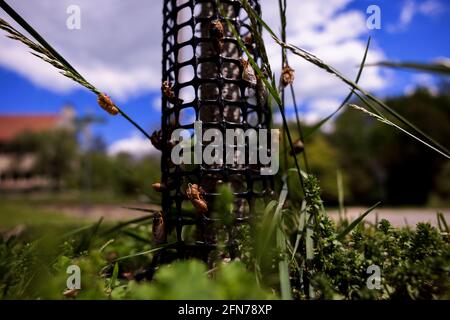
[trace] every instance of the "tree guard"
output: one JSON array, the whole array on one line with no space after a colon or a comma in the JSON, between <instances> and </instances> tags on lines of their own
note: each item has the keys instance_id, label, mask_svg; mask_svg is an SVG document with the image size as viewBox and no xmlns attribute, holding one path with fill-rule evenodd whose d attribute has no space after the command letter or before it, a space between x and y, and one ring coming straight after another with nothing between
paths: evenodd
<instances>
[{"instance_id":1,"label":"tree guard","mask_svg":"<svg viewBox=\"0 0 450 320\"><path fill-rule=\"evenodd\" d=\"M215 0L165 0L163 9L162 110L161 132L157 133L161 146L161 168L162 216L157 216L157 225L165 230L166 235L175 229L177 242L175 247L181 257L196 256L208 261L208 255L217 244L217 232L221 229L225 230L226 238L225 242L229 250L228 256L234 259L236 252L235 233L239 231L239 226L245 223L249 223L254 215L255 201L266 198L272 194L273 184L272 177L260 175L261 165L223 164L185 164L175 165L171 160L171 152L174 144L170 142L173 130L183 128L194 134L194 120L202 121L203 132L211 127L221 131L225 138L225 129L269 129L271 116L267 101L267 92L259 79L251 78L252 74L245 68L250 68L245 55L227 25L226 18L231 21L257 63L261 66L261 61L259 49L252 39L252 28L261 33L261 26L252 26L249 18L239 1L227 0L220 1L223 11L219 10ZM229 185L234 195L233 207L230 213L231 224L223 222L224 217L214 217L211 213L219 196L218 189L221 185ZM187 245L183 238L183 228L187 225L195 225L197 242L193 245ZM191 202L198 213L194 216L187 214L183 208L191 206ZM257 1L252 0L248 3L259 13L260 7ZM208 211L202 211L201 201L207 202ZM203 142L202 149L209 144L215 142ZM224 140L223 145L224 151L228 142ZM227 16L222 16L219 12L225 12ZM246 148L246 159L248 159L248 148Z\"/></svg>"}]
</instances>

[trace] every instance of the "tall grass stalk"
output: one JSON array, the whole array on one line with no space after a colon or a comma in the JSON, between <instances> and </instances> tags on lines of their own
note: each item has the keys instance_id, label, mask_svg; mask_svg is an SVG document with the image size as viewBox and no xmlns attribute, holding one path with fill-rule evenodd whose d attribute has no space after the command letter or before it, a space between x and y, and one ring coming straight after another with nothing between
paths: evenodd
<instances>
[{"instance_id":1,"label":"tall grass stalk","mask_svg":"<svg viewBox=\"0 0 450 320\"><path fill-rule=\"evenodd\" d=\"M312 127L306 134L305 136L305 140L309 138L313 133L319 129L327 122L332 118L349 102L353 95L355 90L353 87L350 92L345 98L336 110L335 110L328 116L318 122L314 125ZM355 83L358 84L364 68L366 64L366 60L371 41L371 37L369 37L367 41L365 51L361 62L359 68L357 75L355 79Z\"/></svg>"},{"instance_id":2,"label":"tall grass stalk","mask_svg":"<svg viewBox=\"0 0 450 320\"><path fill-rule=\"evenodd\" d=\"M337 170L337 188L338 192L339 214L339 219L342 221L345 214L344 199L344 194L343 183L342 172L339 170Z\"/></svg>"},{"instance_id":3,"label":"tall grass stalk","mask_svg":"<svg viewBox=\"0 0 450 320\"><path fill-rule=\"evenodd\" d=\"M9 38L21 42L27 46L32 50L31 54L50 64L59 70L60 73L70 79L78 83L89 90L94 93L99 97L104 96L102 92L89 82L64 58L30 25L10 6L4 1L4 0L0 0L0 7L15 21L33 37L36 41L32 40L21 33L4 20L0 18L0 29L4 30ZM150 135L144 130L122 110L117 105L113 103L112 107L145 136L150 140Z\"/></svg>"},{"instance_id":4,"label":"tall grass stalk","mask_svg":"<svg viewBox=\"0 0 450 320\"><path fill-rule=\"evenodd\" d=\"M292 152L295 164L302 189L304 191L304 183L302 175L299 173L301 172L299 162L295 154L293 142L292 138L285 113L285 109L278 91L276 88L274 74L270 74L267 76L263 73L261 69L252 57L250 53L243 42L240 36L230 19L226 18L226 14L221 4L220 3L218 7L221 14L226 20L228 27L237 41L240 48L244 51L248 58L249 63L255 71L260 80L262 80L266 88L269 92L277 104L280 110L281 115L283 120L283 126L286 131L291 152ZM260 34L254 33L255 38L262 36ZM270 65L267 61L267 67L270 71ZM245 7L245 0L243 4ZM270 78L271 82L267 79Z\"/></svg>"},{"instance_id":5,"label":"tall grass stalk","mask_svg":"<svg viewBox=\"0 0 450 320\"><path fill-rule=\"evenodd\" d=\"M274 41L279 45L287 49L294 54L324 70L331 74L333 74L350 87L355 90L355 94L359 97L372 112L389 121L377 108L378 107L383 109L396 119L420 136L420 138L404 129L400 130L419 141L450 160L450 151L414 125L409 121L383 102L362 88L357 84L347 78L334 68L314 55L298 47L284 42L276 36L274 32L261 17L257 14L255 10L249 6L247 0L242 0L247 13L259 21L263 27L267 30ZM400 128L397 124L395 128Z\"/></svg>"},{"instance_id":6,"label":"tall grass stalk","mask_svg":"<svg viewBox=\"0 0 450 320\"><path fill-rule=\"evenodd\" d=\"M307 158L306 146L303 132L298 109L293 83L290 83L289 85L291 96L293 102L296 121L297 130L301 141L303 142L304 146L302 153L303 158L306 172L309 172L309 164ZM286 34L287 23L286 16L287 4L286 0L279 0L279 8L281 24L281 37L286 43L287 32ZM281 65L281 70L289 66L288 58L287 53L285 48L281 47L282 58ZM279 92L280 91L283 108L285 105L285 88L280 78ZM285 155L284 153L285 158L287 157L286 148L284 144ZM285 137L285 134L282 135Z\"/></svg>"}]
</instances>

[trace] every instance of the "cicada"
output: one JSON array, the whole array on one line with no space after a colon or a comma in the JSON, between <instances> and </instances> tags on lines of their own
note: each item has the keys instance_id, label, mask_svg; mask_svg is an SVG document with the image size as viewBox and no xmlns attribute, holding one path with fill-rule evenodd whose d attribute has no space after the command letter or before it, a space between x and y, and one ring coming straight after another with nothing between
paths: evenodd
<instances>
[{"instance_id":1,"label":"cicada","mask_svg":"<svg viewBox=\"0 0 450 320\"><path fill-rule=\"evenodd\" d=\"M69 298L75 298L77 295L79 291L78 289L74 288L72 289L67 289L67 290L63 292L64 297Z\"/></svg>"},{"instance_id":2,"label":"cicada","mask_svg":"<svg viewBox=\"0 0 450 320\"><path fill-rule=\"evenodd\" d=\"M160 130L155 130L152 134L150 138L152 145L158 150L162 150L163 147L162 142L162 131Z\"/></svg>"},{"instance_id":3,"label":"cicada","mask_svg":"<svg viewBox=\"0 0 450 320\"><path fill-rule=\"evenodd\" d=\"M159 245L167 242L167 237L164 220L163 216L161 212L157 212L153 217L152 234L153 232L153 241L155 245Z\"/></svg>"},{"instance_id":4,"label":"cicada","mask_svg":"<svg viewBox=\"0 0 450 320\"><path fill-rule=\"evenodd\" d=\"M204 190L196 184L189 184L187 190L186 189L186 194L188 198L200 214L205 214L208 212L208 208L207 204L202 195L203 192L204 194Z\"/></svg>"},{"instance_id":5,"label":"cicada","mask_svg":"<svg viewBox=\"0 0 450 320\"><path fill-rule=\"evenodd\" d=\"M246 60L243 58L241 58L240 61L243 68L242 75L242 79L246 81L252 86L256 86L258 81L254 70L250 63Z\"/></svg>"},{"instance_id":6,"label":"cicada","mask_svg":"<svg viewBox=\"0 0 450 320\"><path fill-rule=\"evenodd\" d=\"M213 40L213 43L216 50L217 54L221 53L223 49L224 29L224 28L220 20L214 20L210 22L209 32L210 36Z\"/></svg>"},{"instance_id":7,"label":"cicada","mask_svg":"<svg viewBox=\"0 0 450 320\"><path fill-rule=\"evenodd\" d=\"M157 192L161 192L167 189L165 184L157 182L152 184L152 188Z\"/></svg>"},{"instance_id":8,"label":"cicada","mask_svg":"<svg viewBox=\"0 0 450 320\"><path fill-rule=\"evenodd\" d=\"M304 146L303 142L299 139L293 143L293 150L290 151L290 155L292 156L296 154L298 154L304 151Z\"/></svg>"},{"instance_id":9,"label":"cicada","mask_svg":"<svg viewBox=\"0 0 450 320\"><path fill-rule=\"evenodd\" d=\"M161 87L162 92L164 97L166 97L170 103L174 104L175 105L181 105L184 101L181 99L175 96L175 95L172 89L172 84L167 81L164 81Z\"/></svg>"},{"instance_id":10,"label":"cicada","mask_svg":"<svg viewBox=\"0 0 450 320\"><path fill-rule=\"evenodd\" d=\"M97 99L99 106L107 112L112 115L117 115L119 112L118 108L114 104L109 96L103 93L98 95L98 99Z\"/></svg>"},{"instance_id":11,"label":"cicada","mask_svg":"<svg viewBox=\"0 0 450 320\"><path fill-rule=\"evenodd\" d=\"M283 86L285 87L293 83L295 78L295 70L290 67L288 65L284 67L282 71L281 81Z\"/></svg>"}]
</instances>

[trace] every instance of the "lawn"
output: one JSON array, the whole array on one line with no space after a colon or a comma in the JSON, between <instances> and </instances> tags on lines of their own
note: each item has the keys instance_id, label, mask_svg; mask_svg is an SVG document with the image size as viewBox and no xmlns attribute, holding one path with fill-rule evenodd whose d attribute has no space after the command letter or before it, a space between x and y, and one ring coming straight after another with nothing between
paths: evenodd
<instances>
[{"instance_id":1,"label":"lawn","mask_svg":"<svg viewBox=\"0 0 450 320\"><path fill-rule=\"evenodd\" d=\"M12 228L18 225L23 225L27 227L37 227L44 228L50 226L55 226L72 225L70 226L80 225L86 223L82 218L76 218L61 214L61 213L43 209L33 203L29 203L23 200L0 200L0 228L1 230Z\"/></svg>"}]
</instances>

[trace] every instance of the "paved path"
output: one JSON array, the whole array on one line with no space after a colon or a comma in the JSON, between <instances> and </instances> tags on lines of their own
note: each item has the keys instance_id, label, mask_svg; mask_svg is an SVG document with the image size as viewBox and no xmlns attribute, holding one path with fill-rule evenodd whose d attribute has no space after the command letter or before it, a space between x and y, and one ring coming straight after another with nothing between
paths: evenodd
<instances>
[{"instance_id":1,"label":"paved path","mask_svg":"<svg viewBox=\"0 0 450 320\"><path fill-rule=\"evenodd\" d=\"M378 220L385 219L389 220L393 226L399 227L407 225L413 227L419 222L430 222L432 225L437 226L436 213L441 211L444 215L449 225L450 223L450 208L379 208L372 211L364 220L374 223L378 214ZM346 209L347 217L352 220L358 217L361 213L365 212L368 208L358 207L350 207ZM330 210L329 213L332 218L338 220L338 210Z\"/></svg>"},{"instance_id":2,"label":"paved path","mask_svg":"<svg viewBox=\"0 0 450 320\"><path fill-rule=\"evenodd\" d=\"M146 212L129 209L130 208L139 208L153 210L160 210L160 207L156 205L140 204L129 204L125 205L113 204L96 204L88 206L78 205L45 205L44 208L55 212L60 212L67 215L93 220L97 220L103 217L107 221L117 221L128 220L151 214Z\"/></svg>"},{"instance_id":3,"label":"paved path","mask_svg":"<svg viewBox=\"0 0 450 320\"><path fill-rule=\"evenodd\" d=\"M153 205L133 204L123 205L115 205L103 204L101 205L94 205L87 207L76 205L49 205L44 207L56 212L61 212L68 215L90 219L97 220L101 217L111 221L126 220L136 218L149 213L127 209L126 207L136 207L156 210L160 210L159 206ZM437 226L436 216L436 212L443 212L450 225L450 208L379 208L370 213L364 220L374 223L378 214L378 220L385 219L389 220L393 226L399 227L407 225L414 226L419 222L429 222L433 225ZM347 217L351 220L356 218L368 208L362 207L350 207L346 209ZM339 218L337 209L328 211L333 220L337 220Z\"/></svg>"}]
</instances>

